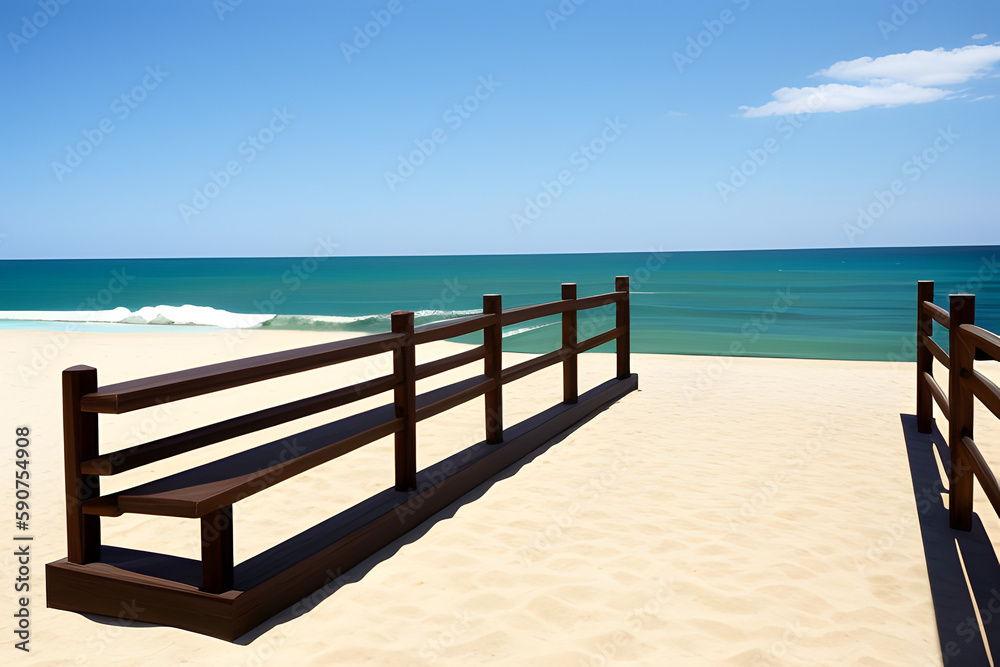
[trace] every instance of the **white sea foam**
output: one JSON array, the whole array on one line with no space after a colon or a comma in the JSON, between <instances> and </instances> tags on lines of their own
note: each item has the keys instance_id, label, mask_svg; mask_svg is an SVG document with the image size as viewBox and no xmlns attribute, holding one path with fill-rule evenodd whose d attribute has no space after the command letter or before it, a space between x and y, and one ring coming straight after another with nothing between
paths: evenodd
<instances>
[{"instance_id":1,"label":"white sea foam","mask_svg":"<svg viewBox=\"0 0 1000 667\"><path fill-rule=\"evenodd\" d=\"M444 319L468 316L482 314L482 310L474 309L472 310L457 310L453 311L431 310L425 310L415 311L414 314L415 318L428 317L434 317L438 319Z\"/></svg>"},{"instance_id":2,"label":"white sea foam","mask_svg":"<svg viewBox=\"0 0 1000 667\"><path fill-rule=\"evenodd\" d=\"M538 329L557 324L559 324L557 321L533 326L524 327L509 331L502 332L502 337L506 338L514 336Z\"/></svg>"},{"instance_id":3,"label":"white sea foam","mask_svg":"<svg viewBox=\"0 0 1000 667\"><path fill-rule=\"evenodd\" d=\"M223 328L252 328L274 318L272 314L235 313L210 307L189 305L179 306L160 305L143 307L135 311L120 307L111 310L91 311L0 311L0 320L17 320L116 323L128 324L197 325L217 326Z\"/></svg>"},{"instance_id":4,"label":"white sea foam","mask_svg":"<svg viewBox=\"0 0 1000 667\"><path fill-rule=\"evenodd\" d=\"M0 320L126 324L185 325L199 325L233 329L253 328L262 326L281 329L325 330L366 330L389 321L390 313L352 316L310 315L283 315L252 313L237 313L205 306L186 305L182 306L159 305L143 307L133 311L125 307L96 311L75 310L71 311L0 311ZM439 310L421 310L414 313L415 318L433 321L482 313L478 310L443 311Z\"/></svg>"}]
</instances>

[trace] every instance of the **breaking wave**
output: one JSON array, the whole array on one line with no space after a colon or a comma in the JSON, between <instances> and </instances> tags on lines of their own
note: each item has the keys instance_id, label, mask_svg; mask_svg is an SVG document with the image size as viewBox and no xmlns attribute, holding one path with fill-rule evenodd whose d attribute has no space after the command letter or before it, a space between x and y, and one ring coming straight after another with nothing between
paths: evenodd
<instances>
[{"instance_id":1,"label":"breaking wave","mask_svg":"<svg viewBox=\"0 0 1000 667\"><path fill-rule=\"evenodd\" d=\"M159 305L143 307L133 311L125 307L94 311L0 311L0 320L152 325L192 325L211 326L228 329L264 328L330 331L382 331L388 329L390 317L389 313L351 316L317 315L283 315L252 313L236 313L211 307L190 305L176 306ZM419 324L480 313L480 310L422 310L415 312L415 323Z\"/></svg>"}]
</instances>

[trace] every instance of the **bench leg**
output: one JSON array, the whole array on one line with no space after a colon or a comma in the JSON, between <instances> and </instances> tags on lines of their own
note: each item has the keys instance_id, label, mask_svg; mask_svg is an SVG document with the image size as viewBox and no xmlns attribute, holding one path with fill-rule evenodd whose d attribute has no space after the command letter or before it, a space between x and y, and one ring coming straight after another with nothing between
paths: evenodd
<instances>
[{"instance_id":1,"label":"bench leg","mask_svg":"<svg viewBox=\"0 0 1000 667\"><path fill-rule=\"evenodd\" d=\"M233 520L232 505L228 505L201 517L202 578L202 590L211 593L220 593L232 590L234 585Z\"/></svg>"}]
</instances>

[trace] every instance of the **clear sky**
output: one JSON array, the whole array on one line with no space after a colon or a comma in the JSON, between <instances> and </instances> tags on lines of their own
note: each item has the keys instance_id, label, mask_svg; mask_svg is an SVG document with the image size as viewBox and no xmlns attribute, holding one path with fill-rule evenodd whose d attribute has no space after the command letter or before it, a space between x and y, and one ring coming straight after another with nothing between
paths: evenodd
<instances>
[{"instance_id":1,"label":"clear sky","mask_svg":"<svg viewBox=\"0 0 1000 667\"><path fill-rule=\"evenodd\" d=\"M314 253L320 238L344 255L457 254L995 244L1000 243L1000 4L992 0L711 1L595 0L353 0L349 1L235 0L5 0L0 7L3 132L0 147L0 258L231 256L302 256Z\"/></svg>"}]
</instances>

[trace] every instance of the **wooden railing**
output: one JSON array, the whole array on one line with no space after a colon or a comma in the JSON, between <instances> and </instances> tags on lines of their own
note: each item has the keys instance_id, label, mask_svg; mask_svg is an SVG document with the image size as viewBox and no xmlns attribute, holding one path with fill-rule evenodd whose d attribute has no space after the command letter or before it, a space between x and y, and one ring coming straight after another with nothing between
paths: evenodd
<instances>
[{"instance_id":1,"label":"wooden railing","mask_svg":"<svg viewBox=\"0 0 1000 667\"><path fill-rule=\"evenodd\" d=\"M1000 419L1000 388L974 368L974 359L1000 360L1000 336L975 325L975 296L970 294L951 294L948 311L934 304L934 281L919 281L917 311L917 415L918 431L929 434L933 427L933 401L937 403L949 423L948 440L950 452L949 507L951 527L967 531L972 527L973 503L973 475L977 478L996 512L1000 516L1000 485L973 439L974 398L978 400ZM935 321L949 331L949 353L945 352L931 337ZM949 371L948 392L947 397L934 377L933 368L935 358Z\"/></svg>"},{"instance_id":2,"label":"wooden railing","mask_svg":"<svg viewBox=\"0 0 1000 667\"><path fill-rule=\"evenodd\" d=\"M318 586L317 563L307 559L282 570L281 548L264 568L256 559L238 578L233 552L233 504L294 476L391 434L395 440L395 485L367 508L364 521L350 515L325 543L310 533L308 547L325 556L326 569L350 567L419 523L434 511L604 405L638 386L629 364L629 278L617 277L614 292L578 299L575 284L564 284L560 301L503 310L500 294L483 296L483 313L414 327L414 313L400 310L391 314L391 332L258 356L99 387L96 369L82 365L67 369L62 376L67 514L67 559L49 564L49 607L108 614L118 600L141 595L152 608L142 620L168 624L231 639ZM97 415L123 413L380 354L391 351L393 371L387 375L109 453L99 453ZM119 563L128 558L101 543L100 519L127 513L197 518L201 525L200 581L195 584L146 576L119 564L116 568L86 569L114 552ZM392 390L393 402L295 435L296 451L289 453L288 439L265 444L123 491L102 495L99 480L206 446L348 404ZM484 395L484 447L431 473L417 470L416 423ZM561 362L564 402L509 430L503 426L503 385ZM561 313L562 323L561 347L504 369L501 355L502 327ZM616 340L617 377L581 396L578 389L578 354ZM416 365L416 346L482 330L483 344L432 362ZM609 305L616 307L615 327L583 341L577 339L577 312ZM418 396L416 382L481 360L483 372ZM421 502L412 522L384 520L417 495L419 474L434 482L434 503ZM222 611L201 600L203 595L220 596L231 606ZM191 564L174 559L160 571L191 571ZM162 555L142 552L146 562Z\"/></svg>"}]
</instances>

